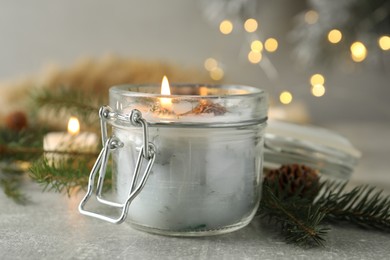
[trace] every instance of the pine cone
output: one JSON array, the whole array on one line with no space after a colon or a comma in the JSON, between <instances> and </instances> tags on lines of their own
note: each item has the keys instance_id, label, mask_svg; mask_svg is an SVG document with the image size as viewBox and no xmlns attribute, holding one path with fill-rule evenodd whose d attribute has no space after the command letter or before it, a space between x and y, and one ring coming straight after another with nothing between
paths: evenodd
<instances>
[{"instance_id":1,"label":"pine cone","mask_svg":"<svg viewBox=\"0 0 390 260\"><path fill-rule=\"evenodd\" d=\"M274 189L275 189L274 194L283 199L294 196L298 196L302 198L314 199L318 192L319 188L319 178L318 171L304 165L294 164L289 165L283 165L279 168L270 170L265 173L264 182L265 184Z\"/></svg>"},{"instance_id":2,"label":"pine cone","mask_svg":"<svg viewBox=\"0 0 390 260\"><path fill-rule=\"evenodd\" d=\"M27 117L25 113L21 111L15 111L13 112L8 114L5 119L5 122L8 129L16 131L20 131L23 129L27 128L28 124Z\"/></svg>"}]
</instances>

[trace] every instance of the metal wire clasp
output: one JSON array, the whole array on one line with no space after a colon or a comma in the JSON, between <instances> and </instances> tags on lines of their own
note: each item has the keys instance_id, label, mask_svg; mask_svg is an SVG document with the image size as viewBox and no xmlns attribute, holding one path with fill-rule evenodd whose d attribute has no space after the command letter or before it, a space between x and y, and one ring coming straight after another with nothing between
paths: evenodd
<instances>
[{"instance_id":1,"label":"metal wire clasp","mask_svg":"<svg viewBox=\"0 0 390 260\"><path fill-rule=\"evenodd\" d=\"M123 115L113 112L111 108L107 106L103 106L99 110L103 147L90 173L87 192L79 206L79 213L117 224L122 223L126 218L129 207L134 198L138 195L143 188L147 180L155 160L156 148L153 143L149 142L148 133L148 123L142 116L141 112L135 109L131 113L130 115ZM110 153L113 151L124 147L124 143L119 140L115 135L108 138L107 131L107 120L120 120L130 122L134 126L140 126L143 130L143 144L139 154L131 182L128 197L124 203L119 203L106 200L102 196L103 185L108 161ZM98 170L99 174L96 191L96 197L98 202L113 207L122 209L121 210L120 216L116 218L104 215L84 209L93 192L95 179ZM148 161L145 169L143 173L140 173L144 160Z\"/></svg>"}]
</instances>

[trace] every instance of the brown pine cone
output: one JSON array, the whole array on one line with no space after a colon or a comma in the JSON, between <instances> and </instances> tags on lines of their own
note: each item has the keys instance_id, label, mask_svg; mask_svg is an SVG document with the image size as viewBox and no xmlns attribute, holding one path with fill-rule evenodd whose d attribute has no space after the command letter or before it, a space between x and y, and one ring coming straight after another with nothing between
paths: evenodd
<instances>
[{"instance_id":1,"label":"brown pine cone","mask_svg":"<svg viewBox=\"0 0 390 260\"><path fill-rule=\"evenodd\" d=\"M10 129L10 130L19 131L23 129L27 128L28 124L27 117L25 113L21 111L15 111L8 114L5 119L6 127Z\"/></svg>"},{"instance_id":2,"label":"brown pine cone","mask_svg":"<svg viewBox=\"0 0 390 260\"><path fill-rule=\"evenodd\" d=\"M317 195L319 188L319 176L318 171L311 168L307 166L298 164L292 164L290 165L283 165L279 168L270 170L265 173L264 181L266 185L270 187L275 189L274 193L279 197L284 199L288 197L297 196L304 198L313 199Z\"/></svg>"}]
</instances>

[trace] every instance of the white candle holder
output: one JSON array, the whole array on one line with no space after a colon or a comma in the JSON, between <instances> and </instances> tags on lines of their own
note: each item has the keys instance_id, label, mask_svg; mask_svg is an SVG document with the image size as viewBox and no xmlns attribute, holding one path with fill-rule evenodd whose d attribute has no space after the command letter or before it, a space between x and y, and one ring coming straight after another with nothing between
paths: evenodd
<instances>
[{"instance_id":1,"label":"white candle holder","mask_svg":"<svg viewBox=\"0 0 390 260\"><path fill-rule=\"evenodd\" d=\"M261 192L264 133L267 117L267 96L264 91L253 87L229 85L187 85L171 85L171 95L161 95L159 86L143 85L123 85L110 88L110 107L102 107L100 111L103 144L105 144L91 172L87 194L81 202L79 209L81 213L114 223L121 223L127 218L133 227L149 232L167 235L188 236L200 236L227 233L241 228L248 224L255 214L259 204ZM99 175L96 191L98 202L120 209L120 216L111 217L84 209L94 189L94 182L97 171ZM102 195L102 189L108 158L112 153L114 186L116 202L105 200ZM111 138L107 133L107 124L111 125L112 131Z\"/></svg>"}]
</instances>

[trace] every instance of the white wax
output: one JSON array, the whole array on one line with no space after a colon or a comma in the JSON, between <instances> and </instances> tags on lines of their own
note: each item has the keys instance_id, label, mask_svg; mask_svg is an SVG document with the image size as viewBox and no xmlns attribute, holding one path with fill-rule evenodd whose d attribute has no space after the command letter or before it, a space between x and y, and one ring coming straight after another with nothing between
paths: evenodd
<instances>
[{"instance_id":1,"label":"white wax","mask_svg":"<svg viewBox=\"0 0 390 260\"><path fill-rule=\"evenodd\" d=\"M76 135L72 135L68 133L64 132L50 132L44 136L43 144L43 148L46 153L45 156L48 159L49 163L56 163L69 157L64 154L60 154L50 153L54 151L63 152L78 152L82 153L92 152L96 151L99 141L98 137L95 133L85 132Z\"/></svg>"},{"instance_id":2,"label":"white wax","mask_svg":"<svg viewBox=\"0 0 390 260\"><path fill-rule=\"evenodd\" d=\"M150 141L154 143L157 149L156 159L149 178L144 188L131 205L129 209L129 218L133 223L162 230L177 232L212 230L247 222L251 219L260 197L259 182L259 175L261 170L260 159L262 141L257 127L245 129L175 128L155 128L149 127ZM126 199L130 185L131 176L134 170L137 156L142 145L142 134L141 129L115 129L115 135L126 145L122 148L117 150L115 155L116 179L116 189L121 203Z\"/></svg>"}]
</instances>

